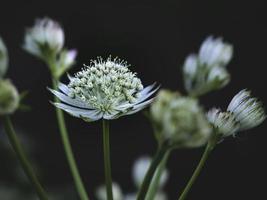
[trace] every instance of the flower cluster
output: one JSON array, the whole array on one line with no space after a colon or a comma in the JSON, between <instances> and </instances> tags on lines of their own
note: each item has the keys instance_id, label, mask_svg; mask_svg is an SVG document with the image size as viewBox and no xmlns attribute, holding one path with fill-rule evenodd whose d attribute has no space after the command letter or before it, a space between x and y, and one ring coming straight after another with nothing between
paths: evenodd
<instances>
[{"instance_id":1,"label":"flower cluster","mask_svg":"<svg viewBox=\"0 0 267 200\"><path fill-rule=\"evenodd\" d=\"M77 52L76 50L69 50L63 49L65 37L64 32L62 28L59 23L48 18L44 18L42 19L37 19L33 27L27 29L26 32L23 46L26 51L38 57L45 61L49 66L52 73L55 78L59 78L74 64Z\"/></svg>"},{"instance_id":2,"label":"flower cluster","mask_svg":"<svg viewBox=\"0 0 267 200\"><path fill-rule=\"evenodd\" d=\"M198 102L195 98L181 96L177 93L172 92L167 90L161 90L158 95L154 103L152 104L150 112L152 121L155 127L156 132L156 136L159 142L168 141L172 145L179 147L197 147L205 144L208 140L211 132L211 128L208 122L202 109L198 104Z\"/></svg>"},{"instance_id":3,"label":"flower cluster","mask_svg":"<svg viewBox=\"0 0 267 200\"><path fill-rule=\"evenodd\" d=\"M226 65L230 62L233 54L233 49L232 45L223 42L221 38L214 38L210 35L202 44L199 51L198 55L192 54L187 57L183 66L183 71L184 77L185 87L188 93L193 96L199 96L211 91L219 89L225 86L230 80L230 76L226 69Z\"/></svg>"},{"instance_id":4,"label":"flower cluster","mask_svg":"<svg viewBox=\"0 0 267 200\"><path fill-rule=\"evenodd\" d=\"M238 131L246 130L257 126L263 122L266 117L262 104L257 98L252 97L250 91L246 90L241 90L238 94L234 96L228 107L226 112L223 112L219 109L212 109L207 113L207 117L210 122L215 128L219 134L220 134L224 137L235 134Z\"/></svg>"},{"instance_id":5,"label":"flower cluster","mask_svg":"<svg viewBox=\"0 0 267 200\"><path fill-rule=\"evenodd\" d=\"M101 58L91 61L90 65L85 67L82 71L76 73L75 77L70 77L70 82L67 86L60 83L59 88L62 92L51 90L53 94L57 96L63 103L54 103L57 107L64 110L73 116L82 118L87 121L95 121L102 118L107 119L115 119L121 116L126 115L133 114L143 109L152 102L153 98L148 99L156 92L158 88L155 88L155 84L149 86L145 88L143 86L140 79L136 77L136 74L130 71L126 62L116 58L112 59L110 56L106 61Z\"/></svg>"}]
</instances>

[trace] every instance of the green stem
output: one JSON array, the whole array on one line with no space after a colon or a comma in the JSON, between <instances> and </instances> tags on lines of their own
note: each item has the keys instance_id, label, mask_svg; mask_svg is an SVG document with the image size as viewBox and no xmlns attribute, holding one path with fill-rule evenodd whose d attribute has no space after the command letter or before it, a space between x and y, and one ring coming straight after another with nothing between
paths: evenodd
<instances>
[{"instance_id":1,"label":"green stem","mask_svg":"<svg viewBox=\"0 0 267 200\"><path fill-rule=\"evenodd\" d=\"M106 190L107 200L113 200L112 183L111 169L110 154L110 147L109 130L109 123L107 120L103 120L103 142L104 160L105 172L106 186Z\"/></svg>"},{"instance_id":2,"label":"green stem","mask_svg":"<svg viewBox=\"0 0 267 200\"><path fill-rule=\"evenodd\" d=\"M170 150L165 153L165 154L156 171L149 188L147 193L146 200L154 200L155 198L155 196L159 188L161 178L162 174L164 171L166 167L166 164L168 160L170 154Z\"/></svg>"},{"instance_id":3,"label":"green stem","mask_svg":"<svg viewBox=\"0 0 267 200\"><path fill-rule=\"evenodd\" d=\"M217 138L215 142L215 140L210 141L207 145L201 159L198 164L197 167L194 172L186 186L181 195L179 199L177 200L185 200L192 186L198 177L206 162L216 143L217 143Z\"/></svg>"},{"instance_id":4,"label":"green stem","mask_svg":"<svg viewBox=\"0 0 267 200\"><path fill-rule=\"evenodd\" d=\"M58 124L61 136L62 141L66 156L70 169L72 176L74 180L75 186L81 200L89 200L86 190L84 186L78 169L69 139L67 130L64 117L63 111L57 108L56 107L56 112ZM57 90L57 81L55 80L53 80L53 89ZM58 100L55 96L55 101L58 102Z\"/></svg>"},{"instance_id":5,"label":"green stem","mask_svg":"<svg viewBox=\"0 0 267 200\"><path fill-rule=\"evenodd\" d=\"M17 136L11 121L9 117L7 116L6 115L3 119L4 127L10 142L20 162L25 173L30 181L32 185L35 189L40 200L48 200L48 198L45 192L37 178L32 167L31 166L29 161Z\"/></svg>"},{"instance_id":6,"label":"green stem","mask_svg":"<svg viewBox=\"0 0 267 200\"><path fill-rule=\"evenodd\" d=\"M143 200L146 198L147 192L149 188L151 181L154 175L157 168L167 152L168 152L169 148L167 145L162 145L157 151L156 155L155 155L147 172L140 189L137 196L137 200Z\"/></svg>"}]
</instances>

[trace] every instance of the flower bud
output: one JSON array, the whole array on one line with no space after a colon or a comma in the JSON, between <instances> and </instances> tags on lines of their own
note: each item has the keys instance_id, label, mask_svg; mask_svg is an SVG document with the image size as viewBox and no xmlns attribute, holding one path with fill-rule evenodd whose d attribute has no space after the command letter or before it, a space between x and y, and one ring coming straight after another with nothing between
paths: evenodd
<instances>
[{"instance_id":1,"label":"flower bud","mask_svg":"<svg viewBox=\"0 0 267 200\"><path fill-rule=\"evenodd\" d=\"M118 184L113 182L112 184L113 198L115 200L123 200L123 194L121 189L119 185ZM97 189L96 194L98 200L107 200L106 191L106 186L103 185L101 186Z\"/></svg>"},{"instance_id":2,"label":"flower bud","mask_svg":"<svg viewBox=\"0 0 267 200\"><path fill-rule=\"evenodd\" d=\"M211 67L217 65L223 66L227 65L230 61L233 55L233 48L230 44L223 42L221 38L213 38L213 36L209 36L209 37L205 39L200 48L199 53L199 59L200 63Z\"/></svg>"},{"instance_id":3,"label":"flower bud","mask_svg":"<svg viewBox=\"0 0 267 200\"><path fill-rule=\"evenodd\" d=\"M202 108L198 104L197 100L193 98L180 96L175 93L171 93L170 91L161 90L159 94L155 101L151 107L151 115L152 121L156 130L155 131L157 134L157 139L161 142L168 142L171 146L180 147L198 147L204 145L208 141L211 132L211 128L204 114ZM168 99L164 94L168 94L169 93Z\"/></svg>"},{"instance_id":4,"label":"flower bud","mask_svg":"<svg viewBox=\"0 0 267 200\"><path fill-rule=\"evenodd\" d=\"M62 48L64 44L64 33L62 28L57 22L52 20L48 18L44 18L42 19L37 19L33 27L30 28L26 30L26 32L24 42L24 49L30 53L34 55L44 59L48 56L54 55L59 52Z\"/></svg>"},{"instance_id":5,"label":"flower bud","mask_svg":"<svg viewBox=\"0 0 267 200\"><path fill-rule=\"evenodd\" d=\"M212 84L214 89L219 89L223 87L229 83L230 79L230 75L225 68L223 68L218 66L211 69L208 75L207 81L211 86Z\"/></svg>"},{"instance_id":6,"label":"flower bud","mask_svg":"<svg viewBox=\"0 0 267 200\"><path fill-rule=\"evenodd\" d=\"M2 39L1 38L0 36L0 79L3 78L7 70L8 64L8 55L6 47Z\"/></svg>"},{"instance_id":7,"label":"flower bud","mask_svg":"<svg viewBox=\"0 0 267 200\"><path fill-rule=\"evenodd\" d=\"M239 121L240 125L240 130L244 130L252 128L259 125L260 124L265 120L266 116L262 104L258 99L251 96L251 92L245 89L241 90L237 95L236 94L230 103L227 109L230 112L234 115L237 121Z\"/></svg>"},{"instance_id":8,"label":"flower bud","mask_svg":"<svg viewBox=\"0 0 267 200\"><path fill-rule=\"evenodd\" d=\"M19 95L17 90L13 84L8 80L0 80L0 115L12 114L18 108L19 104Z\"/></svg>"},{"instance_id":9,"label":"flower bud","mask_svg":"<svg viewBox=\"0 0 267 200\"><path fill-rule=\"evenodd\" d=\"M215 129L216 132L223 137L226 137L234 134L239 130L240 126L239 122L237 121L232 113L228 112L223 112L219 109L213 108L207 113L207 117L208 121L212 124Z\"/></svg>"},{"instance_id":10,"label":"flower bud","mask_svg":"<svg viewBox=\"0 0 267 200\"><path fill-rule=\"evenodd\" d=\"M133 178L135 185L139 188L140 188L149 167L151 163L152 159L149 157L142 157L138 159L137 159L134 164L133 169ZM167 181L169 175L167 170L165 169L162 173L159 184L159 188L162 188L165 184ZM154 173L157 174L157 172ZM152 181L153 183L153 180Z\"/></svg>"},{"instance_id":11,"label":"flower bud","mask_svg":"<svg viewBox=\"0 0 267 200\"><path fill-rule=\"evenodd\" d=\"M70 68L71 68L75 61L77 54L77 50L73 49L71 50L63 50L60 54L57 63L57 67L55 72L55 76L59 78Z\"/></svg>"}]
</instances>

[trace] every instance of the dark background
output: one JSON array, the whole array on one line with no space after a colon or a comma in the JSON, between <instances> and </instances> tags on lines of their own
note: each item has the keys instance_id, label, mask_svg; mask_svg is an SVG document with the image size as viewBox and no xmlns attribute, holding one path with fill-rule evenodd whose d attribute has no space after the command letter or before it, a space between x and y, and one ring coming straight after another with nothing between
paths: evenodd
<instances>
[{"instance_id":1,"label":"dark background","mask_svg":"<svg viewBox=\"0 0 267 200\"><path fill-rule=\"evenodd\" d=\"M265 20L266 6L258 1L231 1L225 0L195 1L191 0L139 1L73 1L69 3L57 1L1 1L0 16L0 33L9 49L10 67L8 75L14 82L20 90L29 90L30 94L26 102L32 106L32 111L27 113L18 113L14 118L17 127L23 130L31 140L35 147L33 155L41 169L43 183L51 187L67 184L73 184L62 148L59 134L57 130L54 109L48 102L53 98L45 88L51 85L48 69L44 64L21 49L25 27L32 25L36 17L48 16L60 22L64 27L66 38L65 46L71 48L77 48L79 52L77 63L71 73L80 69L83 63L88 63L90 59L100 55L106 57L111 54L127 60L132 66L132 70L137 72L145 85L157 81L165 88L170 88L184 92L181 71L181 66L185 58L189 53L197 51L201 43L207 35L221 36L234 45L234 57L228 68L232 76L232 80L228 86L221 90L204 96L201 100L205 107L219 106L225 108L235 93L244 88L248 88L267 105L266 84L266 71L267 21ZM203 199L207 200L266 199L266 163L266 123L254 129L241 133L235 138L228 138L216 148L187 199ZM125 193L134 191L134 185L131 180L131 170L133 161L141 155L153 155L156 146L148 120L141 113L111 122L112 171L114 180L120 184ZM78 119L66 116L72 144L83 179L91 196L94 192L95 188L104 181L102 154L101 126L99 122L88 124ZM185 185L200 157L203 148L188 150L177 150L172 154L168 164L170 175L169 182L165 188L171 200L177 199L178 195ZM0 179L5 176L6 160L0 160Z\"/></svg>"}]
</instances>

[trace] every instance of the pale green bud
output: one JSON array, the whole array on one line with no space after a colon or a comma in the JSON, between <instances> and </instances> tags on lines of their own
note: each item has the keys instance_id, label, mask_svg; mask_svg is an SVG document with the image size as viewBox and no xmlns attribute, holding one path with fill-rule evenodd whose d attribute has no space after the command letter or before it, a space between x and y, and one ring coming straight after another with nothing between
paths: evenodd
<instances>
[{"instance_id":1,"label":"pale green bud","mask_svg":"<svg viewBox=\"0 0 267 200\"><path fill-rule=\"evenodd\" d=\"M3 78L7 70L8 64L8 54L7 49L2 39L1 38L0 36L0 78Z\"/></svg>"},{"instance_id":2,"label":"pale green bud","mask_svg":"<svg viewBox=\"0 0 267 200\"><path fill-rule=\"evenodd\" d=\"M121 189L119 185L118 184L113 182L112 185L113 199L116 200L123 200L123 194ZM106 186L103 185L98 188L97 187L96 195L97 199L100 200L107 200L106 191Z\"/></svg>"},{"instance_id":3,"label":"pale green bud","mask_svg":"<svg viewBox=\"0 0 267 200\"><path fill-rule=\"evenodd\" d=\"M157 139L161 142L168 142L171 146L184 147L196 147L204 145L208 141L211 132L211 128L206 118L202 109L198 104L197 100L193 98L180 96L176 93L173 93L169 91L162 90L151 107L151 116L154 126L156 134Z\"/></svg>"},{"instance_id":4,"label":"pale green bud","mask_svg":"<svg viewBox=\"0 0 267 200\"><path fill-rule=\"evenodd\" d=\"M8 80L0 80L0 115L13 114L11 113L15 112L19 105L19 95L17 90L13 84Z\"/></svg>"}]
</instances>

